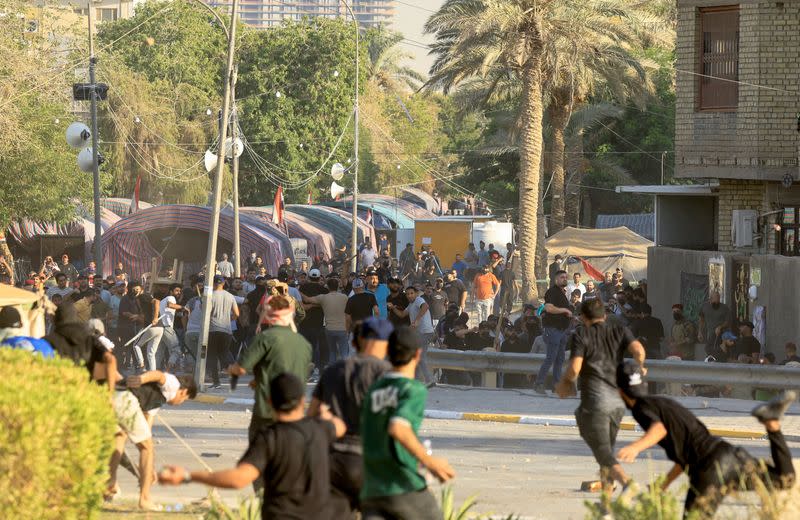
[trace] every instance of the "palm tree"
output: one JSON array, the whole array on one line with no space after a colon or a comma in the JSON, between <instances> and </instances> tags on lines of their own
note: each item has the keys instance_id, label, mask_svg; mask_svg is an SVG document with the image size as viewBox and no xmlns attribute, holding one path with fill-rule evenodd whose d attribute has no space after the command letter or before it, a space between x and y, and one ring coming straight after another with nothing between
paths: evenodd
<instances>
[{"instance_id":1,"label":"palm tree","mask_svg":"<svg viewBox=\"0 0 800 520\"><path fill-rule=\"evenodd\" d=\"M367 66L367 77L384 91L396 94L405 90L416 91L425 80L421 74L401 62L412 58L411 54L400 49L397 45L404 39L403 34L380 27L368 30L364 38L367 44L367 51L369 59Z\"/></svg>"},{"instance_id":2,"label":"palm tree","mask_svg":"<svg viewBox=\"0 0 800 520\"><path fill-rule=\"evenodd\" d=\"M553 58L566 60L570 58L554 51L568 38L576 48L587 49L612 47L611 43L631 45L638 36L642 21L638 16L640 4L627 0L526 0L447 0L437 13L431 16L426 25L426 32L435 34L436 40L431 50L436 56L427 87L448 90L470 78L479 77L486 78L493 74L499 80L498 70L505 70L519 78L522 88L520 108L521 135L520 144L519 238L522 260L522 298L532 299L537 277L535 269L543 141L544 97L548 83L547 71L563 70L554 66Z\"/></svg>"}]
</instances>

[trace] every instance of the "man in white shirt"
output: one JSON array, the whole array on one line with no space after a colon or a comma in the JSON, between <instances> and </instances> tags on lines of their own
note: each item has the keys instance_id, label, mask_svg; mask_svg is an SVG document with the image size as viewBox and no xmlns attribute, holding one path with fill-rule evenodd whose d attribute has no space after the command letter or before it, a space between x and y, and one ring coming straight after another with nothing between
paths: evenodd
<instances>
[{"instance_id":1,"label":"man in white shirt","mask_svg":"<svg viewBox=\"0 0 800 520\"><path fill-rule=\"evenodd\" d=\"M420 336L423 348L423 352L417 370L417 379L422 379L427 384L433 383L433 378L427 366L426 357L429 346L434 340L434 329L428 305L422 297L420 292L413 286L408 286L405 291L409 304L405 309L400 309L392 304L387 302L387 307L389 311L394 313L401 318L408 317L410 321L410 325Z\"/></svg>"},{"instance_id":2,"label":"man in white shirt","mask_svg":"<svg viewBox=\"0 0 800 520\"><path fill-rule=\"evenodd\" d=\"M170 286L168 295L160 301L159 308L159 315L161 316L160 325L163 329L162 343L168 349L169 357L167 364L167 371L172 372L180 360L180 344L179 339L174 329L174 323L176 311L185 309L177 303L182 293L182 284L175 283Z\"/></svg>"},{"instance_id":3,"label":"man in white shirt","mask_svg":"<svg viewBox=\"0 0 800 520\"><path fill-rule=\"evenodd\" d=\"M223 252L221 261L217 265L217 269L220 275L226 278L231 278L234 274L234 267L232 263L228 261L228 255Z\"/></svg>"},{"instance_id":4,"label":"man in white shirt","mask_svg":"<svg viewBox=\"0 0 800 520\"><path fill-rule=\"evenodd\" d=\"M573 282L569 283L567 287L567 295L570 295L576 289L580 290L581 296L581 300L586 292L586 287L581 281L581 274L577 272L573 274Z\"/></svg>"},{"instance_id":5,"label":"man in white shirt","mask_svg":"<svg viewBox=\"0 0 800 520\"><path fill-rule=\"evenodd\" d=\"M47 291L47 295L51 300L54 295L58 294L64 299L65 299L74 292L74 289L68 286L68 278L64 273L58 272L55 276L55 278L57 285L56 287L52 287Z\"/></svg>"},{"instance_id":6,"label":"man in white shirt","mask_svg":"<svg viewBox=\"0 0 800 520\"><path fill-rule=\"evenodd\" d=\"M367 242L360 254L361 266L363 270L373 266L374 266L375 262L377 259L377 253L372 247L371 243Z\"/></svg>"}]
</instances>

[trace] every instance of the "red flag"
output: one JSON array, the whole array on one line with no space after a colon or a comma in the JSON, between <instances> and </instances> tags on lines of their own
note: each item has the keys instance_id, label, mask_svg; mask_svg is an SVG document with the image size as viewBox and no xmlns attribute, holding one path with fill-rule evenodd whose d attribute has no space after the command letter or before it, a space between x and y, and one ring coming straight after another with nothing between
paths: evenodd
<instances>
[{"instance_id":1,"label":"red flag","mask_svg":"<svg viewBox=\"0 0 800 520\"><path fill-rule=\"evenodd\" d=\"M307 204L310 205L312 205L313 204L312 193L309 189L307 200Z\"/></svg>"},{"instance_id":2,"label":"red flag","mask_svg":"<svg viewBox=\"0 0 800 520\"><path fill-rule=\"evenodd\" d=\"M603 282L605 278L604 274L597 269L593 266L587 261L579 257L576 257L581 263L587 275L595 280Z\"/></svg>"},{"instance_id":3,"label":"red flag","mask_svg":"<svg viewBox=\"0 0 800 520\"><path fill-rule=\"evenodd\" d=\"M368 208L366 215L366 222L371 225L373 224L373 214L371 208Z\"/></svg>"},{"instance_id":4,"label":"red flag","mask_svg":"<svg viewBox=\"0 0 800 520\"><path fill-rule=\"evenodd\" d=\"M132 195L129 207L128 214L132 214L139 210L140 190L141 179L141 175L138 175L136 181L134 191Z\"/></svg>"},{"instance_id":5,"label":"red flag","mask_svg":"<svg viewBox=\"0 0 800 520\"><path fill-rule=\"evenodd\" d=\"M272 222L276 224L282 224L284 220L284 211L285 207L284 202L283 191L282 186L279 186L276 192L273 207Z\"/></svg>"}]
</instances>

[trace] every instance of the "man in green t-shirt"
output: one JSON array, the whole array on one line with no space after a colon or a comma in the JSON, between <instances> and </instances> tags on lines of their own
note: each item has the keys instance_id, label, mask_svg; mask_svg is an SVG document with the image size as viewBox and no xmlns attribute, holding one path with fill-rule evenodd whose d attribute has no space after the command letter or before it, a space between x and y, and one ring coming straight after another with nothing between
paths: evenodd
<instances>
[{"instance_id":1,"label":"man in green t-shirt","mask_svg":"<svg viewBox=\"0 0 800 520\"><path fill-rule=\"evenodd\" d=\"M429 470L431 474L443 482L453 478L456 474L445 459L432 457L417 437L417 432L423 419L427 390L423 384L415 380L415 373L422 351L419 337L411 328L403 327L397 331L397 341L389 343L388 356L394 369L372 385L363 403L360 420L362 441L364 470L364 483L361 493L361 507L364 520L389 518L415 520L439 520L442 516L435 499L427 488L425 477L418 472L420 464Z\"/></svg>"},{"instance_id":2,"label":"man in green t-shirt","mask_svg":"<svg viewBox=\"0 0 800 520\"><path fill-rule=\"evenodd\" d=\"M266 320L269 326L256 335L252 342L242 354L240 360L229 367L229 373L233 376L239 376L251 371L255 377L255 404L248 432L248 438L251 444L259 431L274 424L275 418L269 399L270 381L280 373L291 373L304 382L308 378L311 359L311 345L299 334L293 330L294 304L284 296L276 295L268 298L265 303L267 307ZM259 478L254 486L258 489L261 482Z\"/></svg>"}]
</instances>

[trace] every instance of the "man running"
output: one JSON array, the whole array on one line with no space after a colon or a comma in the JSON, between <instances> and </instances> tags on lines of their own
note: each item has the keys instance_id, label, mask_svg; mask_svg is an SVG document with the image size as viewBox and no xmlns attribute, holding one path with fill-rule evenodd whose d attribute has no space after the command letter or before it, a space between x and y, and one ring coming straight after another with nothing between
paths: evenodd
<instances>
[{"instance_id":1,"label":"man running","mask_svg":"<svg viewBox=\"0 0 800 520\"><path fill-rule=\"evenodd\" d=\"M569 338L570 361L566 372L556 388L558 395L563 398L574 394L574 383L580 374L580 406L574 411L580 434L591 450L600 467L600 478L607 497L613 492L613 484L615 480L627 488L629 479L614 456L613 449L624 412L624 407L618 396L615 380L616 369L627 350L641 366L645 359L645 348L633 336L629 329L615 322L607 322L603 302L597 298L586 302L581 306L581 324Z\"/></svg>"},{"instance_id":2,"label":"man running","mask_svg":"<svg viewBox=\"0 0 800 520\"><path fill-rule=\"evenodd\" d=\"M353 333L353 344L357 351L357 355L334 363L325 369L315 389L308 412L308 416L318 416L323 406L328 405L335 416L342 418L347 426L347 432L343 438L333 444L331 451L331 481L334 510L340 513L341 518L353 518L354 512L358 509L359 495L363 482L362 455L360 429L360 411L365 395L373 383L392 368L385 360L389 343L394 338L394 326L386 319L371 317L355 325Z\"/></svg>"},{"instance_id":3,"label":"man running","mask_svg":"<svg viewBox=\"0 0 800 520\"><path fill-rule=\"evenodd\" d=\"M364 483L361 494L362 519L367 520L389 519L406 520L439 520L443 517L434 497L427 489L426 479L418 472L420 464L429 470L435 477L444 482L453 478L456 474L445 459L432 457L416 436L423 418L427 392L425 386L414 377L422 352L419 335L406 326L397 331L396 341L389 343L388 356L393 369L371 387L363 403L360 418L364 465Z\"/></svg>"},{"instance_id":4,"label":"man running","mask_svg":"<svg viewBox=\"0 0 800 520\"><path fill-rule=\"evenodd\" d=\"M725 495L736 490L743 478L748 489L752 488L756 480L761 480L770 489L788 489L794 484L795 475L791 454L781 431L780 421L784 413L798 397L794 391L785 391L770 402L758 405L750 412L765 428L770 445L773 461L771 465L753 457L742 448L734 446L721 438L711 435L705 426L688 410L670 398L647 395L642 370L636 364L626 361L617 367L617 384L623 401L645 433L640 439L620 449L617 457L624 462L633 462L640 452L657 444L663 448L668 458L675 463L662 486L664 490L684 471L688 472L690 486L685 502L684 517L696 512L704 518L711 518Z\"/></svg>"},{"instance_id":5,"label":"man running","mask_svg":"<svg viewBox=\"0 0 800 520\"><path fill-rule=\"evenodd\" d=\"M213 472L204 471L190 472L181 467L169 466L158 474L159 482L164 485L176 485L195 482L221 488L241 489L259 478L264 479L266 492L262 504L261 518L265 520L274 518L295 519L335 520L330 501L329 449L334 440L345 433L346 427L342 421L332 416L324 406L319 419L305 417L305 384L293 374L283 373L273 378L269 385L270 403L276 422L256 435L250 442L246 451L235 468Z\"/></svg>"}]
</instances>

